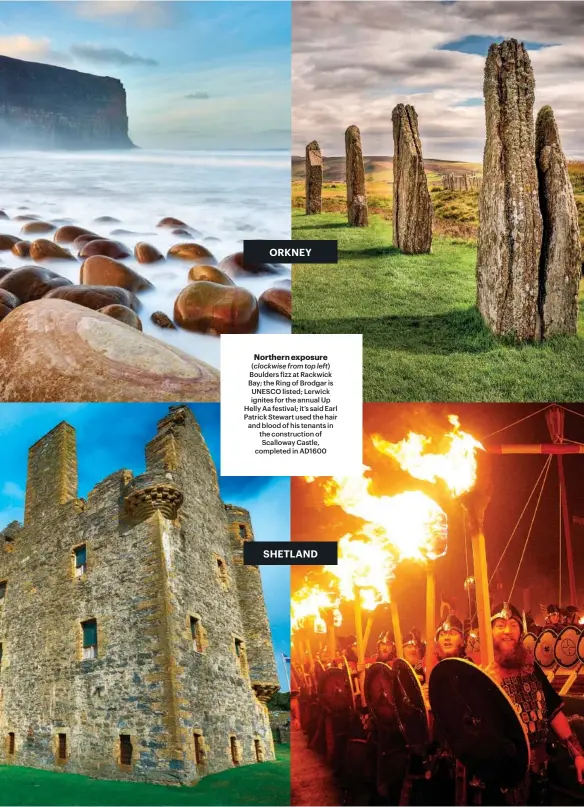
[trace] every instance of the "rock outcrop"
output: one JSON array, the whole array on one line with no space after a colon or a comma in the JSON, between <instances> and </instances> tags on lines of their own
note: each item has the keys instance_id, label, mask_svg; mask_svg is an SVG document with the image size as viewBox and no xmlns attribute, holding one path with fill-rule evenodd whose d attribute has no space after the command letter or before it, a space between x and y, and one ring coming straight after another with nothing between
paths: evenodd
<instances>
[{"instance_id":1,"label":"rock outcrop","mask_svg":"<svg viewBox=\"0 0 584 807\"><path fill-rule=\"evenodd\" d=\"M557 334L575 335L577 331L578 305L578 294L582 259L579 233L578 212L566 160L562 150L559 134L553 112L548 105L539 111L536 122L535 151L539 185L539 196L543 225L543 237L540 261L539 284L539 310L542 338Z\"/></svg>"},{"instance_id":2,"label":"rock outcrop","mask_svg":"<svg viewBox=\"0 0 584 807\"><path fill-rule=\"evenodd\" d=\"M97 76L59 67L0 56L0 148L69 149L119 149L132 148L133 144L128 135L128 122L125 90L120 81L114 78Z\"/></svg>"},{"instance_id":3,"label":"rock outcrop","mask_svg":"<svg viewBox=\"0 0 584 807\"><path fill-rule=\"evenodd\" d=\"M305 175L305 207L306 215L313 215L322 213L322 186L323 172L322 157L319 145L317 141L312 141L306 146Z\"/></svg>"},{"instance_id":4,"label":"rock outcrop","mask_svg":"<svg viewBox=\"0 0 584 807\"><path fill-rule=\"evenodd\" d=\"M393 168L393 244L405 254L422 254L431 252L433 208L424 168L421 143L418 128L418 119L415 109L409 105L397 104L392 113L394 147Z\"/></svg>"},{"instance_id":5,"label":"rock outcrop","mask_svg":"<svg viewBox=\"0 0 584 807\"><path fill-rule=\"evenodd\" d=\"M357 126L353 125L348 127L345 133L346 161L346 181L348 222L350 226L362 227L368 225L368 216L364 166L360 131Z\"/></svg>"},{"instance_id":6,"label":"rock outcrop","mask_svg":"<svg viewBox=\"0 0 584 807\"><path fill-rule=\"evenodd\" d=\"M539 206L537 173L535 159L533 110L535 81L529 57L523 45L512 39L490 46L485 66L484 87L486 122L486 140L484 154L483 181L479 199L479 224L477 270L477 303L484 320L495 334L510 336L520 341L539 338L538 310L539 264L542 239L542 219Z\"/></svg>"}]
</instances>

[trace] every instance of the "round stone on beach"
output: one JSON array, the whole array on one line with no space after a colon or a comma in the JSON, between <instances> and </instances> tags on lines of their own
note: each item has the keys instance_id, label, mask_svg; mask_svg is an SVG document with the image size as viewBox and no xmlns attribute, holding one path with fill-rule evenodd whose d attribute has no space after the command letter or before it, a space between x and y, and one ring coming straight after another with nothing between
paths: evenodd
<instances>
[{"instance_id":1,"label":"round stone on beach","mask_svg":"<svg viewBox=\"0 0 584 807\"><path fill-rule=\"evenodd\" d=\"M110 305L119 305L136 310L139 308L139 301L132 293L122 288L115 286L70 285L65 287L55 289L47 294L47 298L61 299L95 310L99 310Z\"/></svg>"},{"instance_id":2,"label":"round stone on beach","mask_svg":"<svg viewBox=\"0 0 584 807\"><path fill-rule=\"evenodd\" d=\"M188 279L193 282L200 281L208 281L213 283L217 283L228 286L234 286L235 284L233 280L217 267L202 264L191 267L188 274Z\"/></svg>"},{"instance_id":3,"label":"round stone on beach","mask_svg":"<svg viewBox=\"0 0 584 807\"><path fill-rule=\"evenodd\" d=\"M122 259L132 256L131 252L125 245L118 241L107 239L94 239L84 244L78 254L80 258L86 258L98 255L116 259Z\"/></svg>"},{"instance_id":4,"label":"round stone on beach","mask_svg":"<svg viewBox=\"0 0 584 807\"><path fill-rule=\"evenodd\" d=\"M0 280L10 274L13 270L9 267L0 267Z\"/></svg>"},{"instance_id":5,"label":"round stone on beach","mask_svg":"<svg viewBox=\"0 0 584 807\"><path fill-rule=\"evenodd\" d=\"M215 402L219 400L220 387L219 372L204 362L101 313L59 299L46 299L16 307L0 324L0 401L37 402L65 401L76 402L166 402L170 401Z\"/></svg>"},{"instance_id":6,"label":"round stone on beach","mask_svg":"<svg viewBox=\"0 0 584 807\"><path fill-rule=\"evenodd\" d=\"M99 309L100 313L107 315L136 329L142 331L142 322L135 312L130 308L123 305L116 304L112 304Z\"/></svg>"},{"instance_id":7,"label":"round stone on beach","mask_svg":"<svg viewBox=\"0 0 584 807\"><path fill-rule=\"evenodd\" d=\"M17 296L4 289L0 288L0 321L5 317L21 303Z\"/></svg>"},{"instance_id":8,"label":"round stone on beach","mask_svg":"<svg viewBox=\"0 0 584 807\"><path fill-rule=\"evenodd\" d=\"M57 229L55 225L44 221L32 221L25 223L21 230L21 234L44 234L52 232Z\"/></svg>"},{"instance_id":9,"label":"round stone on beach","mask_svg":"<svg viewBox=\"0 0 584 807\"><path fill-rule=\"evenodd\" d=\"M165 258L157 248L150 244L145 242L139 242L135 245L134 252L136 260L140 263L147 264L157 262Z\"/></svg>"},{"instance_id":10,"label":"round stone on beach","mask_svg":"<svg viewBox=\"0 0 584 807\"><path fill-rule=\"evenodd\" d=\"M202 237L202 233L192 228L179 228L172 230L171 234L176 236L183 237L198 237L196 238Z\"/></svg>"},{"instance_id":11,"label":"round stone on beach","mask_svg":"<svg viewBox=\"0 0 584 807\"><path fill-rule=\"evenodd\" d=\"M0 220L8 220L9 218L9 217L4 210L0 210Z\"/></svg>"},{"instance_id":12,"label":"round stone on beach","mask_svg":"<svg viewBox=\"0 0 584 807\"><path fill-rule=\"evenodd\" d=\"M176 329L176 327L172 321L164 312L156 311L151 316L151 321L158 326L162 328L172 329Z\"/></svg>"},{"instance_id":13,"label":"round stone on beach","mask_svg":"<svg viewBox=\"0 0 584 807\"><path fill-rule=\"evenodd\" d=\"M289 289L273 287L264 291L260 297L259 302L268 308L284 316L290 320L292 316L292 295Z\"/></svg>"},{"instance_id":14,"label":"round stone on beach","mask_svg":"<svg viewBox=\"0 0 584 807\"><path fill-rule=\"evenodd\" d=\"M95 218L92 223L97 224L114 224L121 223L120 220L111 216L105 215Z\"/></svg>"},{"instance_id":15,"label":"round stone on beach","mask_svg":"<svg viewBox=\"0 0 584 807\"><path fill-rule=\"evenodd\" d=\"M30 256L36 261L40 261L48 259L65 259L76 260L74 256L66 249L60 246L54 242L47 239L37 239L30 244Z\"/></svg>"},{"instance_id":16,"label":"round stone on beach","mask_svg":"<svg viewBox=\"0 0 584 807\"><path fill-rule=\"evenodd\" d=\"M0 251L10 251L13 246L21 240L19 237L7 234L0 234Z\"/></svg>"},{"instance_id":17,"label":"round stone on beach","mask_svg":"<svg viewBox=\"0 0 584 807\"><path fill-rule=\"evenodd\" d=\"M255 275L276 274L280 271L276 265L264 263L258 264L249 262L244 260L243 252L237 252L226 257L219 263L218 267L231 277Z\"/></svg>"},{"instance_id":18,"label":"round stone on beach","mask_svg":"<svg viewBox=\"0 0 584 807\"><path fill-rule=\"evenodd\" d=\"M0 280L0 288L7 290L18 297L20 301L24 303L42 298L53 289L64 286L71 286L71 281L59 275L46 267L34 266L25 266L14 270Z\"/></svg>"},{"instance_id":19,"label":"round stone on beach","mask_svg":"<svg viewBox=\"0 0 584 807\"><path fill-rule=\"evenodd\" d=\"M89 233L78 236L72 243L72 248L79 252L84 245L92 241L101 240L101 236L94 234Z\"/></svg>"},{"instance_id":20,"label":"round stone on beach","mask_svg":"<svg viewBox=\"0 0 584 807\"><path fill-rule=\"evenodd\" d=\"M13 221L20 221L24 222L37 221L40 217L36 215L30 214L21 214L14 217Z\"/></svg>"},{"instance_id":21,"label":"round stone on beach","mask_svg":"<svg viewBox=\"0 0 584 807\"><path fill-rule=\"evenodd\" d=\"M259 315L257 299L246 289L235 286L231 287L205 281L199 281L192 283L182 290L175 301L174 318L179 325L189 330L215 334L236 333L254 333L257 328Z\"/></svg>"},{"instance_id":22,"label":"round stone on beach","mask_svg":"<svg viewBox=\"0 0 584 807\"><path fill-rule=\"evenodd\" d=\"M200 244L193 242L187 242L174 245L169 250L167 254L167 258L174 258L189 261L193 261L206 264L217 265L217 261L211 252L207 248Z\"/></svg>"},{"instance_id":23,"label":"round stone on beach","mask_svg":"<svg viewBox=\"0 0 584 807\"><path fill-rule=\"evenodd\" d=\"M124 289L135 292L153 288L152 284L132 269L118 261L101 255L88 257L81 266L80 277L80 283L90 285L118 286Z\"/></svg>"},{"instance_id":24,"label":"round stone on beach","mask_svg":"<svg viewBox=\"0 0 584 807\"><path fill-rule=\"evenodd\" d=\"M171 217L166 217L161 219L156 226L160 228L167 228L171 229L183 227L189 227L186 223L179 219Z\"/></svg>"},{"instance_id":25,"label":"round stone on beach","mask_svg":"<svg viewBox=\"0 0 584 807\"><path fill-rule=\"evenodd\" d=\"M73 243L78 236L86 234L96 235L87 229L76 225L65 225L58 228L53 237L55 242L60 243Z\"/></svg>"},{"instance_id":26,"label":"round stone on beach","mask_svg":"<svg viewBox=\"0 0 584 807\"><path fill-rule=\"evenodd\" d=\"M29 241L23 240L18 242L12 247L11 252L18 257L25 258L30 257L30 250L31 242Z\"/></svg>"}]
</instances>

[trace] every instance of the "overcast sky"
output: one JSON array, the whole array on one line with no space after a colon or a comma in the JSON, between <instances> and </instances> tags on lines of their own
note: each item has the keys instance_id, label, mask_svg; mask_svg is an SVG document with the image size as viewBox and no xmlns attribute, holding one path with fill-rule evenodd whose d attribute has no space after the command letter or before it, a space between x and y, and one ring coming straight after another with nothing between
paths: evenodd
<instances>
[{"instance_id":1,"label":"overcast sky","mask_svg":"<svg viewBox=\"0 0 584 807\"><path fill-rule=\"evenodd\" d=\"M317 138L325 155L344 154L344 130L353 123L361 128L365 155L393 155L391 111L398 102L413 104L418 112L424 157L480 162L484 145L483 70L489 44L511 36L525 43L529 51L536 79L536 110L549 103L556 114L563 144L568 157L584 157L584 2L381 2L353 1L307 2L292 2L293 26L293 154L303 154L306 143Z\"/></svg>"},{"instance_id":2,"label":"overcast sky","mask_svg":"<svg viewBox=\"0 0 584 807\"><path fill-rule=\"evenodd\" d=\"M142 148L211 149L241 149L290 148L290 78L291 40L290 7L288 2L172 2L152 0L100 0L53 2L0 2L0 55L52 64L86 72L120 78L126 90L131 139Z\"/></svg>"}]
</instances>

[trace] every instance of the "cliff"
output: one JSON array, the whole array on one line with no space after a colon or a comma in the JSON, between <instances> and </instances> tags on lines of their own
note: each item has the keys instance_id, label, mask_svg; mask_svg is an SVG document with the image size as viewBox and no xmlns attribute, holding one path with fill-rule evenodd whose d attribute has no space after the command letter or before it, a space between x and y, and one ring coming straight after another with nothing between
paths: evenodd
<instances>
[{"instance_id":1,"label":"cliff","mask_svg":"<svg viewBox=\"0 0 584 807\"><path fill-rule=\"evenodd\" d=\"M134 147L128 135L128 122L125 90L118 79L93 75L59 67L0 56L0 148L67 149L118 149Z\"/></svg>"}]
</instances>

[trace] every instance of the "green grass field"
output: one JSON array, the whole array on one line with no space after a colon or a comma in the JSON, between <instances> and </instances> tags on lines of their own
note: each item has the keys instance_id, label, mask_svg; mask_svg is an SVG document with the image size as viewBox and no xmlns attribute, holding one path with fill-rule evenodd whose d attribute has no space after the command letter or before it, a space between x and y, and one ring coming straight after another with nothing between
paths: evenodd
<instances>
[{"instance_id":1,"label":"green grass field","mask_svg":"<svg viewBox=\"0 0 584 807\"><path fill-rule=\"evenodd\" d=\"M372 216L369 228L348 228L345 214L331 213L307 217L301 211L293 210L293 233L295 239L338 239L340 262L336 265L295 265L293 275L294 305L292 330L296 333L363 333L364 354L364 401L584 401L584 296L581 292L580 334L578 338L555 338L544 343L519 346L504 343L492 336L475 308L476 288L475 278L476 246L469 240L435 236L431 255L406 256L392 246L391 224L380 216Z\"/></svg>"},{"instance_id":2,"label":"green grass field","mask_svg":"<svg viewBox=\"0 0 584 807\"><path fill-rule=\"evenodd\" d=\"M288 805L290 801L290 746L278 745L276 749L277 760L259 765L247 765L205 777L195 787L169 787L157 785L91 779L80 775L46 771L15 766L0 766L0 805L143 805L184 805L234 807L238 805Z\"/></svg>"}]
</instances>

